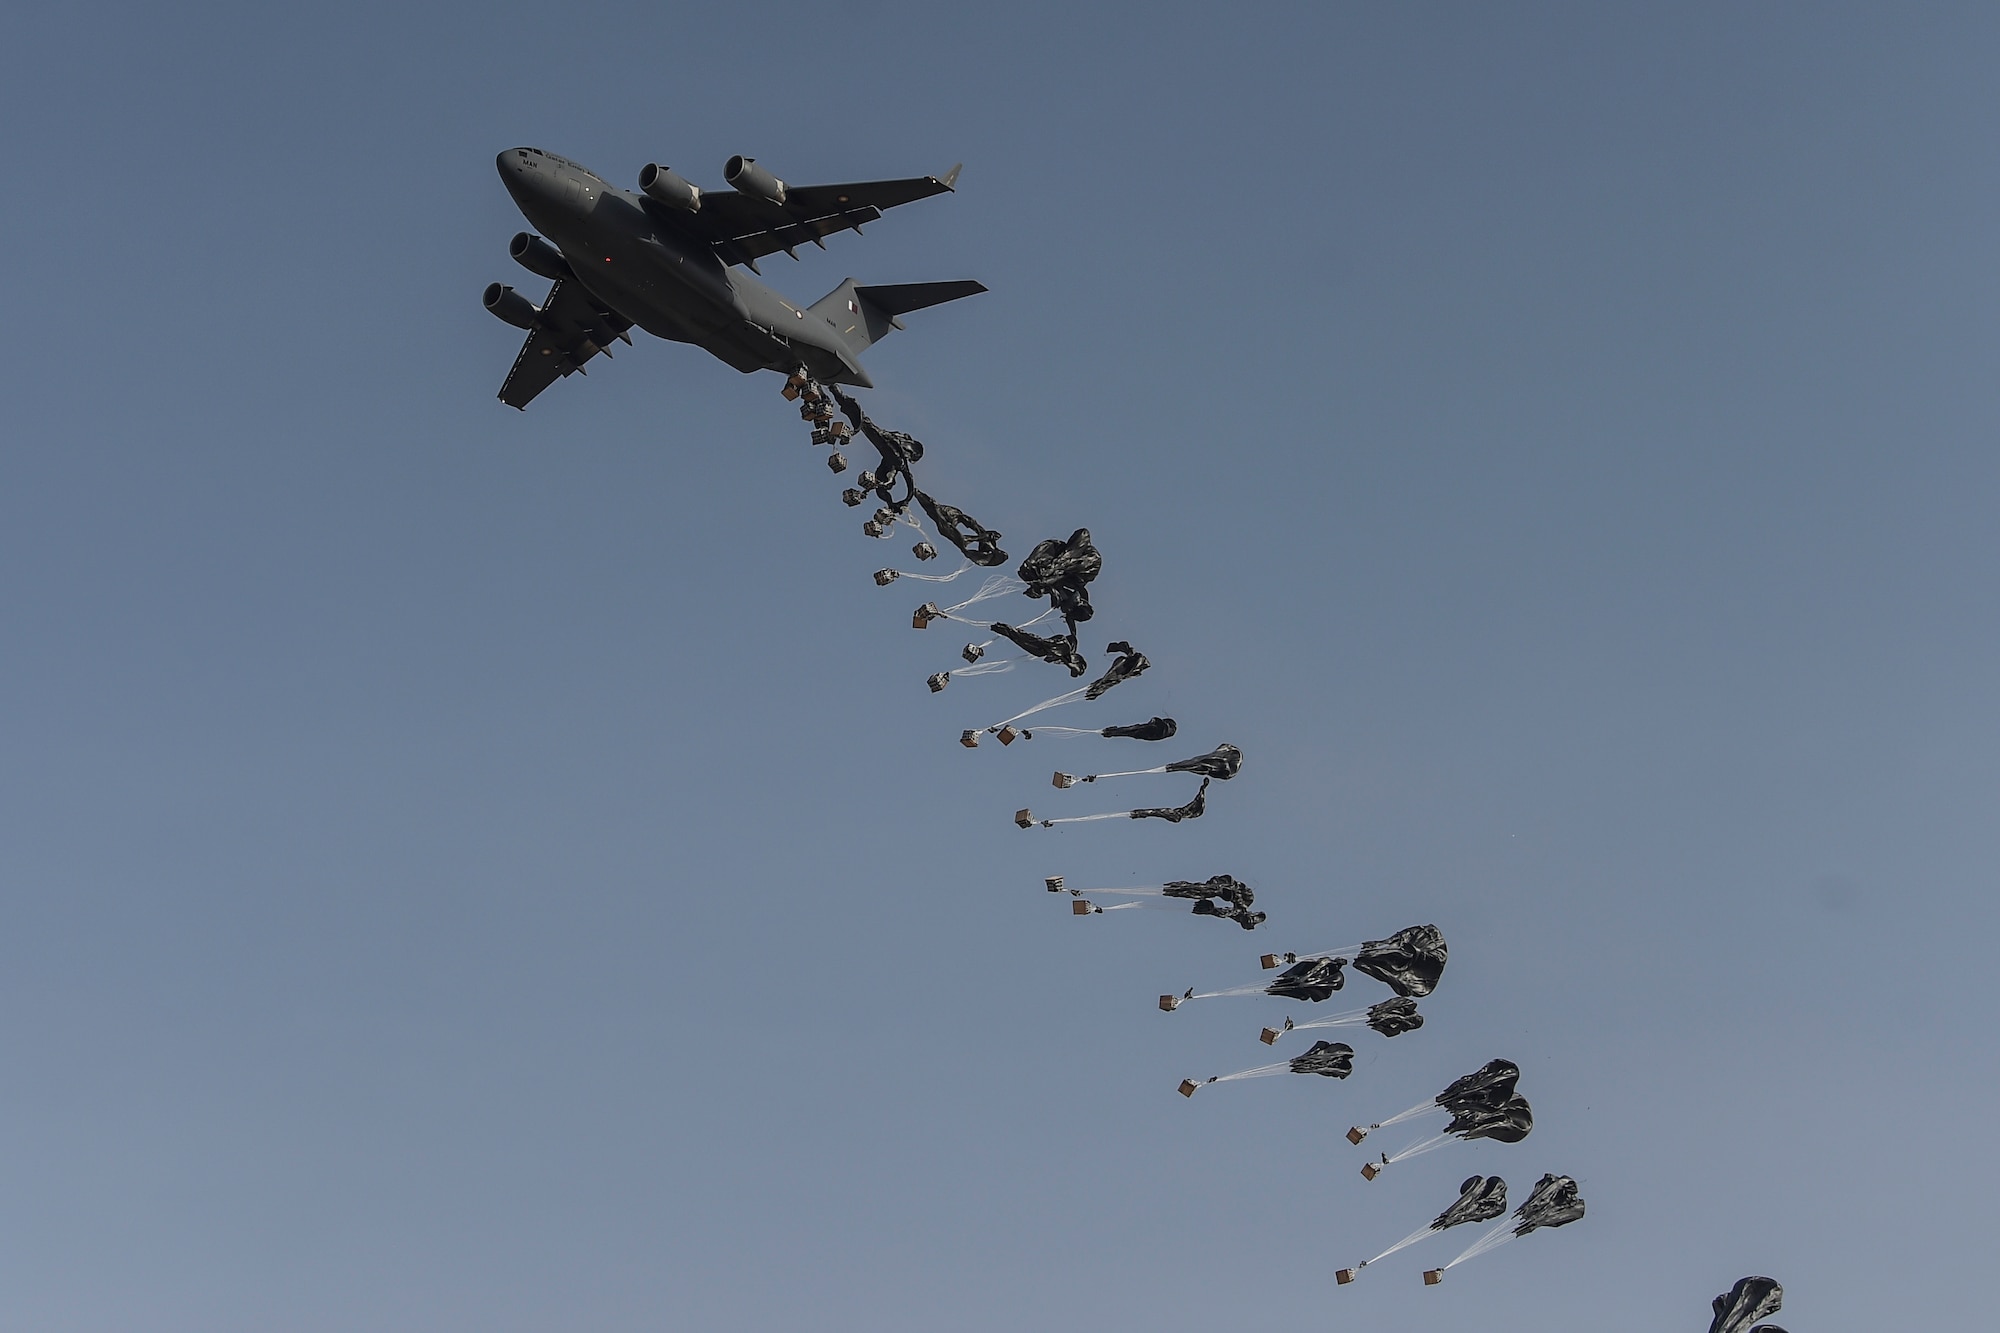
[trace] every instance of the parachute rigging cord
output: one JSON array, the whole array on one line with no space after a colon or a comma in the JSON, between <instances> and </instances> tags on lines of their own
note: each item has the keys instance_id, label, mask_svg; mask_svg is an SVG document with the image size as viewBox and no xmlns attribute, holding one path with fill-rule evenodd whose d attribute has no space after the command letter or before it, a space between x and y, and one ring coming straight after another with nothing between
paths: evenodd
<instances>
[{"instance_id":1,"label":"parachute rigging cord","mask_svg":"<svg viewBox=\"0 0 2000 1333\"><path fill-rule=\"evenodd\" d=\"M1398 997L1368 1007L1298 1024L1288 1017L1280 1028L1263 1028L1259 1039L1271 1046L1286 1032L1338 1027L1366 1026L1386 1037L1394 1037L1423 1026L1423 1017L1416 1012L1415 1002L1407 998Z\"/></svg>"},{"instance_id":2,"label":"parachute rigging cord","mask_svg":"<svg viewBox=\"0 0 2000 1333\"><path fill-rule=\"evenodd\" d=\"M1146 769L1077 776L1059 771L1055 773L1052 784L1059 789L1107 778L1185 772L1225 781L1232 779L1241 770L1242 752L1233 745L1223 744L1207 754Z\"/></svg>"},{"instance_id":3,"label":"parachute rigging cord","mask_svg":"<svg viewBox=\"0 0 2000 1333\"><path fill-rule=\"evenodd\" d=\"M1445 1110L1452 1118L1440 1133L1412 1144L1392 1155L1384 1154L1378 1163L1365 1164L1362 1175L1372 1181L1385 1167L1440 1147L1447 1138L1484 1138L1507 1143L1520 1142L1533 1130L1532 1108L1516 1090L1520 1069L1510 1061L1496 1059L1455 1081L1433 1099L1365 1129L1353 1127L1345 1135L1351 1143L1360 1144L1370 1132L1435 1110Z\"/></svg>"},{"instance_id":4,"label":"parachute rigging cord","mask_svg":"<svg viewBox=\"0 0 2000 1333\"><path fill-rule=\"evenodd\" d=\"M1038 727L1031 730L1023 730L1018 733L1021 739L1033 739L1039 735L1061 738L1084 736L1134 739L1144 741L1157 741L1171 738L1178 730L1174 719L1155 716L1147 722L1101 728L1087 728L1056 726Z\"/></svg>"},{"instance_id":5,"label":"parachute rigging cord","mask_svg":"<svg viewBox=\"0 0 2000 1333\"><path fill-rule=\"evenodd\" d=\"M1345 1080L1352 1072L1353 1048L1343 1043L1320 1041L1305 1053L1291 1059L1202 1080L1187 1079L1182 1081L1178 1089L1184 1097L1191 1097L1196 1090L1213 1084L1265 1077L1285 1073L1304 1074Z\"/></svg>"},{"instance_id":6,"label":"parachute rigging cord","mask_svg":"<svg viewBox=\"0 0 2000 1333\"><path fill-rule=\"evenodd\" d=\"M1063 824L1071 824L1120 819L1158 819L1173 823L1198 818L1205 812L1205 797L1211 779L1204 777L1200 788L1193 799L1180 807L1144 808L1071 817L1036 819L1028 808L1016 812L1015 821L1019 827L1027 828L1039 825L1045 828Z\"/></svg>"},{"instance_id":7,"label":"parachute rigging cord","mask_svg":"<svg viewBox=\"0 0 2000 1333\"><path fill-rule=\"evenodd\" d=\"M1159 910L1173 910L1166 900L1175 899L1192 902L1191 914L1234 921L1245 929L1253 929L1266 919L1264 913L1251 910L1256 896L1249 886L1228 875L1219 875L1205 881L1172 881L1160 886L1140 886L1097 889L1070 889L1066 891L1077 901L1076 915L1100 914L1104 911L1143 907ZM1118 905L1108 909L1097 905L1086 896L1091 894L1102 896L1130 896L1150 900ZM1046 882L1052 892L1063 892L1061 877Z\"/></svg>"},{"instance_id":8,"label":"parachute rigging cord","mask_svg":"<svg viewBox=\"0 0 2000 1333\"><path fill-rule=\"evenodd\" d=\"M1354 1267L1336 1272L1337 1281L1342 1284L1350 1283L1361 1270L1450 1227L1487 1221L1505 1214L1506 1206L1506 1182L1497 1176L1485 1177L1475 1174L1461 1183L1459 1195L1430 1225L1405 1237L1387 1249Z\"/></svg>"},{"instance_id":9,"label":"parachute rigging cord","mask_svg":"<svg viewBox=\"0 0 2000 1333\"><path fill-rule=\"evenodd\" d=\"M1052 709L1082 700L1095 700L1118 684L1142 674L1150 664L1144 656L1123 640L1108 644L1106 651L1119 654L1111 667L1098 679L1089 684L1042 701L998 722L981 728L969 729L962 735L961 742L975 748L979 735L995 734L1005 744L1030 733L1013 729L1013 724ZM1171 719L1155 718L1148 723L1125 728L1106 728L1098 735L1157 733L1159 739L1175 734L1177 726ZM1045 656L1035 643L1023 643L1015 628L988 621L987 625L1043 660L1065 660ZM1052 607L1024 625L1031 625L1055 612ZM1066 642L1070 653L1074 654L1074 640L1064 641L1037 640L1037 643Z\"/></svg>"},{"instance_id":10,"label":"parachute rigging cord","mask_svg":"<svg viewBox=\"0 0 2000 1333\"><path fill-rule=\"evenodd\" d=\"M964 623L983 625L991 622L968 621L956 614L966 608L1019 590L1022 585L1007 575L989 575L972 596L950 606L937 609L933 612L933 618L960 620Z\"/></svg>"},{"instance_id":11,"label":"parachute rigging cord","mask_svg":"<svg viewBox=\"0 0 2000 1333\"><path fill-rule=\"evenodd\" d=\"M1435 1234L1437 1229L1428 1226L1412 1233L1383 1251L1355 1266L1357 1271L1391 1256Z\"/></svg>"},{"instance_id":12,"label":"parachute rigging cord","mask_svg":"<svg viewBox=\"0 0 2000 1333\"><path fill-rule=\"evenodd\" d=\"M1452 1261L1433 1273L1439 1276L1449 1269L1536 1230L1563 1227L1585 1216L1585 1207L1574 1178L1549 1172L1539 1180L1526 1201L1507 1219L1484 1234ZM1761 1282L1777 1287L1767 1279L1744 1279L1729 1296L1718 1297L1715 1303L1716 1325L1722 1325L1731 1297L1751 1294L1745 1284ZM1778 1306L1772 1303L1765 1312L1774 1312ZM1427 1275L1426 1282L1436 1281L1435 1276Z\"/></svg>"},{"instance_id":13,"label":"parachute rigging cord","mask_svg":"<svg viewBox=\"0 0 2000 1333\"><path fill-rule=\"evenodd\" d=\"M873 577L878 586L886 586L888 583L903 579L942 584L954 581L975 567L970 562L966 562L947 574L931 574L887 568L876 572Z\"/></svg>"},{"instance_id":14,"label":"parachute rigging cord","mask_svg":"<svg viewBox=\"0 0 2000 1333\"><path fill-rule=\"evenodd\" d=\"M1448 1271L1462 1263L1498 1248L1516 1239L1516 1233L1511 1222L1503 1221L1482 1235L1456 1257L1442 1267L1441 1271Z\"/></svg>"}]
</instances>

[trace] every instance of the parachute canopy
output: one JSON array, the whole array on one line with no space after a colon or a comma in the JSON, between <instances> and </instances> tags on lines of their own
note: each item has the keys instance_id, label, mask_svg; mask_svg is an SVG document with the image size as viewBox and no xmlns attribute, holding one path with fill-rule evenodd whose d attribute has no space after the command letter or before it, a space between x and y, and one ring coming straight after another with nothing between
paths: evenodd
<instances>
[{"instance_id":1,"label":"parachute canopy","mask_svg":"<svg viewBox=\"0 0 2000 1333\"><path fill-rule=\"evenodd\" d=\"M1709 1333L1745 1333L1758 1320L1778 1312L1782 1307L1783 1286L1769 1277L1750 1276L1738 1280L1729 1292L1716 1297L1712 1304L1714 1314ZM1783 1333L1767 1326L1768 1333Z\"/></svg>"},{"instance_id":2,"label":"parachute canopy","mask_svg":"<svg viewBox=\"0 0 2000 1333\"><path fill-rule=\"evenodd\" d=\"M988 626L994 633L1008 639L1039 660L1066 667L1073 677L1081 677L1088 669L1088 665L1078 652L1076 638L1073 632L1062 636L1044 636L997 621Z\"/></svg>"},{"instance_id":3,"label":"parachute canopy","mask_svg":"<svg viewBox=\"0 0 2000 1333\"><path fill-rule=\"evenodd\" d=\"M1242 752L1234 745L1222 744L1209 753L1164 765L1164 771L1193 773L1201 776L1225 781L1233 778L1241 770Z\"/></svg>"},{"instance_id":4,"label":"parachute canopy","mask_svg":"<svg viewBox=\"0 0 2000 1333\"><path fill-rule=\"evenodd\" d=\"M1226 874L1216 876L1204 882L1171 881L1163 886L1162 894L1166 897L1194 900L1193 914L1218 917L1234 921L1245 929L1253 929L1267 918L1265 913L1251 910L1256 895L1249 886Z\"/></svg>"},{"instance_id":5,"label":"parachute canopy","mask_svg":"<svg viewBox=\"0 0 2000 1333\"><path fill-rule=\"evenodd\" d=\"M1431 1224L1431 1229L1439 1231L1462 1224L1488 1221L1503 1215L1507 1209L1506 1182L1498 1176L1484 1177L1475 1174L1462 1183L1459 1198L1446 1208Z\"/></svg>"},{"instance_id":6,"label":"parachute canopy","mask_svg":"<svg viewBox=\"0 0 2000 1333\"><path fill-rule=\"evenodd\" d=\"M1374 1004L1367 1010L1366 1025L1381 1035L1391 1038L1422 1027L1424 1023L1423 1016L1417 1012L1415 1001L1403 996Z\"/></svg>"},{"instance_id":7,"label":"parachute canopy","mask_svg":"<svg viewBox=\"0 0 2000 1333\"><path fill-rule=\"evenodd\" d=\"M1514 1093L1520 1072L1515 1063L1496 1058L1474 1072L1455 1080L1435 1098L1436 1104L1455 1113L1463 1108L1495 1107L1502 1104Z\"/></svg>"},{"instance_id":8,"label":"parachute canopy","mask_svg":"<svg viewBox=\"0 0 2000 1333\"><path fill-rule=\"evenodd\" d=\"M1443 1109L1451 1115L1450 1123L1440 1132L1362 1168L1362 1175L1372 1181L1388 1166L1444 1145L1450 1137L1468 1139L1485 1138L1508 1143L1520 1142L1531 1132L1533 1120L1529 1103L1515 1091L1519 1070L1512 1062L1496 1059L1474 1072L1456 1080L1434 1098L1365 1128L1353 1126L1346 1134L1351 1143L1359 1144L1373 1131Z\"/></svg>"},{"instance_id":9,"label":"parachute canopy","mask_svg":"<svg viewBox=\"0 0 2000 1333\"><path fill-rule=\"evenodd\" d=\"M1158 741L1171 738L1176 734L1177 725L1174 719L1155 716L1146 722L1102 728L1099 735L1109 738L1126 738L1144 741Z\"/></svg>"},{"instance_id":10,"label":"parachute canopy","mask_svg":"<svg viewBox=\"0 0 2000 1333\"><path fill-rule=\"evenodd\" d=\"M1102 557L1092 543L1088 529L1079 528L1065 541L1051 539L1040 542L1018 567L1017 575L1027 586L1026 595L1032 598L1048 597L1053 608L1064 617L1073 634L1077 625L1091 619L1094 613L1089 601L1087 586L1101 571Z\"/></svg>"},{"instance_id":11,"label":"parachute canopy","mask_svg":"<svg viewBox=\"0 0 2000 1333\"><path fill-rule=\"evenodd\" d=\"M1472 1109L1455 1112L1444 1133L1467 1139L1486 1138L1505 1143L1519 1142L1531 1132L1533 1124L1532 1109L1524 1097L1515 1094L1498 1107Z\"/></svg>"},{"instance_id":12,"label":"parachute canopy","mask_svg":"<svg viewBox=\"0 0 2000 1333\"><path fill-rule=\"evenodd\" d=\"M1561 1227L1582 1218L1585 1213L1585 1205L1579 1194L1577 1183L1572 1177L1548 1173L1539 1180L1528 1198L1516 1211L1517 1225L1512 1229L1515 1236L1524 1236L1537 1229Z\"/></svg>"},{"instance_id":13,"label":"parachute canopy","mask_svg":"<svg viewBox=\"0 0 2000 1333\"><path fill-rule=\"evenodd\" d=\"M1344 1079L1352 1073L1353 1048L1346 1043L1317 1041L1308 1051L1288 1061L1291 1072Z\"/></svg>"},{"instance_id":14,"label":"parachute canopy","mask_svg":"<svg viewBox=\"0 0 2000 1333\"><path fill-rule=\"evenodd\" d=\"M837 387L829 386L832 395L854 427L875 446L881 459L877 469L862 474L862 491L874 491L898 515L907 507L916 490L912 466L923 457L923 444L906 433L882 428L866 416L857 400ZM898 500L891 494L898 479L908 482L909 493Z\"/></svg>"},{"instance_id":15,"label":"parachute canopy","mask_svg":"<svg viewBox=\"0 0 2000 1333\"><path fill-rule=\"evenodd\" d=\"M1304 960L1288 968L1264 988L1266 994L1316 1003L1327 999L1344 986L1345 980L1342 970L1347 960L1337 957Z\"/></svg>"},{"instance_id":16,"label":"parachute canopy","mask_svg":"<svg viewBox=\"0 0 2000 1333\"><path fill-rule=\"evenodd\" d=\"M1266 919L1265 913L1251 910L1256 896L1251 887L1224 873L1203 881L1170 881L1159 887L1138 887L1067 890L1077 901L1073 906L1076 915L1096 914L1145 906L1142 902L1125 903L1106 909L1085 898L1086 893L1141 898L1166 898L1193 901L1192 914L1232 920L1245 929L1253 929ZM1051 893L1065 891L1062 877L1051 877L1045 881Z\"/></svg>"},{"instance_id":17,"label":"parachute canopy","mask_svg":"<svg viewBox=\"0 0 2000 1333\"><path fill-rule=\"evenodd\" d=\"M1355 970L1387 983L1400 997L1424 997L1432 993L1446 964L1447 954L1445 941L1435 925L1418 925L1400 930L1386 939L1366 942L1352 961Z\"/></svg>"},{"instance_id":18,"label":"parachute canopy","mask_svg":"<svg viewBox=\"0 0 2000 1333\"><path fill-rule=\"evenodd\" d=\"M999 547L1001 533L986 528L961 510L935 500L920 490L915 493L916 500L930 518L941 536L955 547L973 564L988 567L998 566L1007 560L1007 553Z\"/></svg>"},{"instance_id":19,"label":"parachute canopy","mask_svg":"<svg viewBox=\"0 0 2000 1333\"><path fill-rule=\"evenodd\" d=\"M1520 1070L1512 1062L1496 1059L1474 1072L1454 1081L1435 1101L1454 1117L1443 1133L1467 1139L1484 1138L1510 1143L1524 1139L1532 1129L1532 1112L1526 1100L1515 1092Z\"/></svg>"},{"instance_id":20,"label":"parachute canopy","mask_svg":"<svg viewBox=\"0 0 2000 1333\"><path fill-rule=\"evenodd\" d=\"M1113 663L1102 676L1085 688L1084 697L1089 700L1095 700L1116 685L1141 674L1150 666L1148 659L1124 640L1108 644L1106 651L1117 655Z\"/></svg>"},{"instance_id":21,"label":"parachute canopy","mask_svg":"<svg viewBox=\"0 0 2000 1333\"><path fill-rule=\"evenodd\" d=\"M1543 1176L1522 1205L1515 1210L1513 1224L1503 1222L1482 1235L1457 1257L1441 1268L1426 1271L1422 1277L1426 1285L1435 1285L1449 1269L1538 1229L1561 1227L1581 1218L1586 1210L1572 1178L1551 1173Z\"/></svg>"}]
</instances>

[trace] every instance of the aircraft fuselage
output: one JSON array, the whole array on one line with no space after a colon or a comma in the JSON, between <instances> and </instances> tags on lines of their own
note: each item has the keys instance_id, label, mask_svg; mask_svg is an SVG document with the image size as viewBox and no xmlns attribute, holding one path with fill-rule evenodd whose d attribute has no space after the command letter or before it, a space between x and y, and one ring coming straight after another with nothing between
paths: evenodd
<instances>
[{"instance_id":1,"label":"aircraft fuselage","mask_svg":"<svg viewBox=\"0 0 2000 1333\"><path fill-rule=\"evenodd\" d=\"M746 272L726 265L709 244L675 222L674 210L633 192L616 187L574 162L534 148L514 148L498 154L497 165L506 188L534 229L560 250L579 284L608 308L657 337L699 346L742 372L771 369L788 372L803 365L824 381L871 384L831 321L791 303Z\"/></svg>"}]
</instances>

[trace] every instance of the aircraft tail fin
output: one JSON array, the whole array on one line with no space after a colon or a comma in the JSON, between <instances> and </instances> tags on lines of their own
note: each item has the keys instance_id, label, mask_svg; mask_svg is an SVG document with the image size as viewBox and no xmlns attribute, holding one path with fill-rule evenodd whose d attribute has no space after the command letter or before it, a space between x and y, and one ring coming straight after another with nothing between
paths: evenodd
<instances>
[{"instance_id":1,"label":"aircraft tail fin","mask_svg":"<svg viewBox=\"0 0 2000 1333\"><path fill-rule=\"evenodd\" d=\"M964 280L907 284L864 286L850 278L807 310L831 322L854 353L858 354L893 330L902 328L901 315L984 292L988 289L976 281Z\"/></svg>"}]
</instances>

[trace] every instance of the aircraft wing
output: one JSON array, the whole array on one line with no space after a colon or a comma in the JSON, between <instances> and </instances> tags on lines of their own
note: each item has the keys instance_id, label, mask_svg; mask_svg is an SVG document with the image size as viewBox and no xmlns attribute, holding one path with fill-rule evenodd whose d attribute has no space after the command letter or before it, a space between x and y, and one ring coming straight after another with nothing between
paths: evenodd
<instances>
[{"instance_id":1,"label":"aircraft wing","mask_svg":"<svg viewBox=\"0 0 2000 1333\"><path fill-rule=\"evenodd\" d=\"M502 402L520 409L556 380L578 371L611 340L625 335L632 323L614 313L603 310L574 280L557 280L540 309L541 326L531 331L498 394Z\"/></svg>"},{"instance_id":2,"label":"aircraft wing","mask_svg":"<svg viewBox=\"0 0 2000 1333\"><path fill-rule=\"evenodd\" d=\"M888 208L953 190L959 167L955 167L942 179L930 176L898 180L787 188L784 206L737 191L703 192L699 213L677 219L703 233L727 263L748 263L762 256L819 241L826 236L874 221Z\"/></svg>"}]
</instances>

